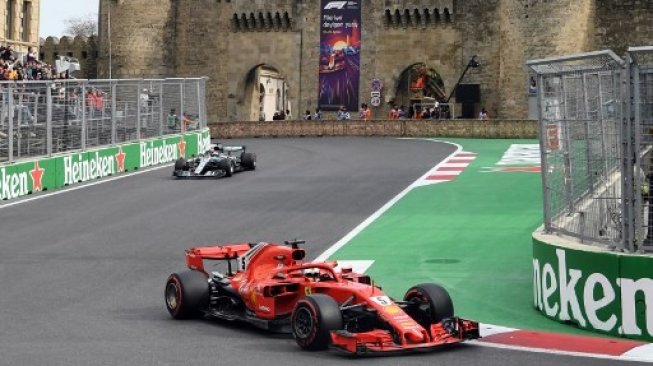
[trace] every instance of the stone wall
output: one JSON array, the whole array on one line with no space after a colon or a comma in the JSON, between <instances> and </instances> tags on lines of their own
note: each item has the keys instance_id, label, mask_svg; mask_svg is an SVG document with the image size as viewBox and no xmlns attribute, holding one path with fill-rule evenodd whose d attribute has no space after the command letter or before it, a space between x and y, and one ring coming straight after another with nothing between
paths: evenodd
<instances>
[{"instance_id":1,"label":"stone wall","mask_svg":"<svg viewBox=\"0 0 653 366\"><path fill-rule=\"evenodd\" d=\"M284 121L262 122L249 121L239 122L222 122L210 124L211 137L218 139L272 137L336 136L382 136L405 137L450 137L473 138L528 138L535 139L538 135L538 121L526 120L491 120L487 121L473 120L379 120L368 122L352 120L348 121L324 120L322 121Z\"/></svg>"},{"instance_id":2,"label":"stone wall","mask_svg":"<svg viewBox=\"0 0 653 366\"><path fill-rule=\"evenodd\" d=\"M42 0L13 0L12 7L7 6L7 0L0 2L0 43L3 45L12 45L15 51L25 54L30 46L36 49L39 47L40 2ZM11 14L7 14L8 10ZM7 24L8 20L11 23Z\"/></svg>"},{"instance_id":3,"label":"stone wall","mask_svg":"<svg viewBox=\"0 0 653 366\"><path fill-rule=\"evenodd\" d=\"M375 114L385 115L395 94L400 74L415 63L424 63L442 76L447 94L452 90L470 58L477 54L481 67L470 70L463 82L481 84L481 103L494 118L526 118L528 110L528 75L524 65L527 60L588 51L610 47L621 53L629 45L653 45L653 14L651 1L631 0L430 0L362 0L361 102L369 100L369 82L376 77L385 84L383 99L386 103ZM99 77L108 77L108 55L107 18L109 6L112 12L112 71L114 77L141 77L208 76L207 92L210 119L217 121L238 121L253 115L246 87L255 69L263 64L277 69L290 85L289 96L295 112L316 108L318 89L320 10L316 0L279 0L263 1L241 0L101 0Z\"/></svg>"}]
</instances>

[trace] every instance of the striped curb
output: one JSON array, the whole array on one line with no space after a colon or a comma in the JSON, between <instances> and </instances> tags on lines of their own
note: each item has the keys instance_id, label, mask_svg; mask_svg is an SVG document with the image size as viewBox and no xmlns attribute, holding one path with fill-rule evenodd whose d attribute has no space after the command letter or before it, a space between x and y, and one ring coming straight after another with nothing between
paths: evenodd
<instances>
[{"instance_id":1,"label":"striped curb","mask_svg":"<svg viewBox=\"0 0 653 366\"><path fill-rule=\"evenodd\" d=\"M417 184L418 186L422 186L452 181L456 179L472 162L477 157L477 153L459 151L431 170Z\"/></svg>"},{"instance_id":2,"label":"striped curb","mask_svg":"<svg viewBox=\"0 0 653 366\"><path fill-rule=\"evenodd\" d=\"M594 358L611 359L627 361L653 362L653 344L644 342L624 339L606 338L558 333L552 333L511 328L488 324L480 324L481 339L472 342L477 345L526 351Z\"/></svg>"}]
</instances>

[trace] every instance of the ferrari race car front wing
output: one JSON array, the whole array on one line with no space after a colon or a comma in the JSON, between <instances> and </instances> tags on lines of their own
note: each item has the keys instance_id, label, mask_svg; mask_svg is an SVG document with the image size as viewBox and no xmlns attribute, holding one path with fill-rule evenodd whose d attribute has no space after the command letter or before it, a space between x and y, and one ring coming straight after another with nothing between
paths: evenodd
<instances>
[{"instance_id":1,"label":"ferrari race car front wing","mask_svg":"<svg viewBox=\"0 0 653 366\"><path fill-rule=\"evenodd\" d=\"M407 340L398 340L387 330L378 329L366 332L353 333L342 330L331 332L332 345L335 349L358 355L375 354L381 353L385 354L390 353L412 352L432 350L450 345L457 344L469 340L480 338L479 330L479 326L477 322L454 317L440 321L440 323L432 324L430 328L430 337L427 341L416 343L412 343Z\"/></svg>"}]
</instances>

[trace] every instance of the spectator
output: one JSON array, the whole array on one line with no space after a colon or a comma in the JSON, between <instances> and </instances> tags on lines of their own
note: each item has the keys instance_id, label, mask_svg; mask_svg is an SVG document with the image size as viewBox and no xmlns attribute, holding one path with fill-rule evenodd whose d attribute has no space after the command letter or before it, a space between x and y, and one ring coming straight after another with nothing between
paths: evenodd
<instances>
[{"instance_id":1,"label":"spectator","mask_svg":"<svg viewBox=\"0 0 653 366\"><path fill-rule=\"evenodd\" d=\"M313 116L313 119L316 120L321 120L321 112L319 108L316 108L315 112Z\"/></svg>"},{"instance_id":2,"label":"spectator","mask_svg":"<svg viewBox=\"0 0 653 366\"><path fill-rule=\"evenodd\" d=\"M406 119L408 115L407 114L405 107L405 106L402 105L399 109L399 114L398 112L399 118L400 119Z\"/></svg>"},{"instance_id":3,"label":"spectator","mask_svg":"<svg viewBox=\"0 0 653 366\"><path fill-rule=\"evenodd\" d=\"M184 131L188 131L194 129L195 129L196 122L189 117L188 113L184 112L182 116L182 125L184 129Z\"/></svg>"},{"instance_id":4,"label":"spectator","mask_svg":"<svg viewBox=\"0 0 653 366\"><path fill-rule=\"evenodd\" d=\"M35 52L34 47L30 46L29 48L28 46L28 51L26 57L26 63L28 64L38 62L36 50Z\"/></svg>"},{"instance_id":5,"label":"spectator","mask_svg":"<svg viewBox=\"0 0 653 366\"><path fill-rule=\"evenodd\" d=\"M338 112L337 113L337 120L350 120L351 117L349 113L346 109L345 106L341 106Z\"/></svg>"},{"instance_id":6,"label":"spectator","mask_svg":"<svg viewBox=\"0 0 653 366\"><path fill-rule=\"evenodd\" d=\"M140 102L141 112L148 112L149 98L149 94L148 89L143 89L140 95Z\"/></svg>"},{"instance_id":7,"label":"spectator","mask_svg":"<svg viewBox=\"0 0 653 366\"><path fill-rule=\"evenodd\" d=\"M103 110L103 93L98 89L96 89L95 96L96 101L95 106L96 104L96 110L101 111Z\"/></svg>"},{"instance_id":8,"label":"spectator","mask_svg":"<svg viewBox=\"0 0 653 366\"><path fill-rule=\"evenodd\" d=\"M531 76L530 79L529 88L529 92L530 94L534 94L537 93L537 84L535 78Z\"/></svg>"},{"instance_id":9,"label":"spectator","mask_svg":"<svg viewBox=\"0 0 653 366\"><path fill-rule=\"evenodd\" d=\"M311 110L306 110L303 118L305 120L312 120L312 115L310 111Z\"/></svg>"},{"instance_id":10,"label":"spectator","mask_svg":"<svg viewBox=\"0 0 653 366\"><path fill-rule=\"evenodd\" d=\"M169 114L167 117L167 121L168 129L175 130L179 128L179 119L177 115L176 114L176 109L172 108L174 109L171 109Z\"/></svg>"},{"instance_id":11,"label":"spectator","mask_svg":"<svg viewBox=\"0 0 653 366\"><path fill-rule=\"evenodd\" d=\"M0 56L3 60L8 61L12 63L16 60L13 50L13 49L11 45L9 45L1 51Z\"/></svg>"},{"instance_id":12,"label":"spectator","mask_svg":"<svg viewBox=\"0 0 653 366\"><path fill-rule=\"evenodd\" d=\"M479 120L488 120L489 118L488 114L485 108L483 107L480 112L479 115Z\"/></svg>"},{"instance_id":13,"label":"spectator","mask_svg":"<svg viewBox=\"0 0 653 366\"><path fill-rule=\"evenodd\" d=\"M360 119L368 121L371 120L371 111L366 103L362 103L361 106L361 108L359 112L359 117Z\"/></svg>"},{"instance_id":14,"label":"spectator","mask_svg":"<svg viewBox=\"0 0 653 366\"><path fill-rule=\"evenodd\" d=\"M395 105L393 105L393 106L389 112L388 113L388 119L391 120L399 119L399 111L397 106Z\"/></svg>"},{"instance_id":15,"label":"spectator","mask_svg":"<svg viewBox=\"0 0 653 366\"><path fill-rule=\"evenodd\" d=\"M284 115L284 118L281 119L283 119L286 120L284 119L290 120L292 119L291 112L289 109L287 109ZM283 110L281 113L283 114Z\"/></svg>"}]
</instances>

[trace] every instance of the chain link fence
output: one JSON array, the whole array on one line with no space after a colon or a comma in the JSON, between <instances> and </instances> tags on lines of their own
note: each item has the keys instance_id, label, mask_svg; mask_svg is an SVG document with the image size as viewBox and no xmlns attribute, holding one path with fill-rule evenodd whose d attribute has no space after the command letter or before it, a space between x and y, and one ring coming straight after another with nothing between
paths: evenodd
<instances>
[{"instance_id":1,"label":"chain link fence","mask_svg":"<svg viewBox=\"0 0 653 366\"><path fill-rule=\"evenodd\" d=\"M565 234L579 239L583 242L595 243L626 251L653 249L653 215L648 215L653 208L653 198L648 193L651 176L653 136L653 48L631 48L623 60L611 51L600 51L576 55L529 61L527 65L536 78L539 110L543 189L544 223L547 232Z\"/></svg>"},{"instance_id":2,"label":"chain link fence","mask_svg":"<svg viewBox=\"0 0 653 366\"><path fill-rule=\"evenodd\" d=\"M206 127L205 79L117 80L72 80L9 82L0 82L0 162L13 162L17 160L122 143L199 129Z\"/></svg>"}]
</instances>

